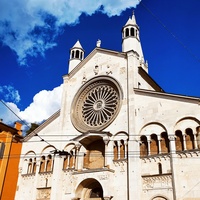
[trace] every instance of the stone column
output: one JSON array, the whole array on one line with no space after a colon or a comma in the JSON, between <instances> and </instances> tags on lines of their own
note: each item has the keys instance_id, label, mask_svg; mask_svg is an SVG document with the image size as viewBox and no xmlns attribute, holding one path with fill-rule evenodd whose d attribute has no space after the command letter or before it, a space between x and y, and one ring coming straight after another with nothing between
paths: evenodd
<instances>
[{"instance_id":1,"label":"stone column","mask_svg":"<svg viewBox=\"0 0 200 200\"><path fill-rule=\"evenodd\" d=\"M75 157L76 155L75 164L75 169L77 169L78 171L79 167L78 163L79 165L78 161L79 163L79 159L80 153L79 155L80 151L79 153L81 146L82 145L78 143L79 144L76 144L75 148L76 148L75 152L76 150L76 154Z\"/></svg>"},{"instance_id":2,"label":"stone column","mask_svg":"<svg viewBox=\"0 0 200 200\"><path fill-rule=\"evenodd\" d=\"M158 154L161 154L161 142L162 138L161 140L160 136L158 136Z\"/></svg>"},{"instance_id":3,"label":"stone column","mask_svg":"<svg viewBox=\"0 0 200 200\"><path fill-rule=\"evenodd\" d=\"M125 144L124 142L124 146L125 150L124 148L125 154L124 159L127 159L127 154L128 144L128 140L126 140Z\"/></svg>"},{"instance_id":4,"label":"stone column","mask_svg":"<svg viewBox=\"0 0 200 200\"><path fill-rule=\"evenodd\" d=\"M71 150L73 151L73 157L72 155L73 160L71 161L73 161L72 166L72 168L75 168L76 156L76 149Z\"/></svg>"},{"instance_id":5,"label":"stone column","mask_svg":"<svg viewBox=\"0 0 200 200\"><path fill-rule=\"evenodd\" d=\"M120 141L117 140L117 149L118 157L118 161L120 158Z\"/></svg>"},{"instance_id":6,"label":"stone column","mask_svg":"<svg viewBox=\"0 0 200 200\"><path fill-rule=\"evenodd\" d=\"M197 140L197 135L196 134L192 134L194 135L194 149L198 149Z\"/></svg>"},{"instance_id":7,"label":"stone column","mask_svg":"<svg viewBox=\"0 0 200 200\"><path fill-rule=\"evenodd\" d=\"M148 155L151 155L150 149L150 145L151 141L150 139L147 140L148 146Z\"/></svg>"},{"instance_id":8,"label":"stone column","mask_svg":"<svg viewBox=\"0 0 200 200\"><path fill-rule=\"evenodd\" d=\"M48 186L51 187L51 199L61 199L61 195L60 188L62 188L62 182L60 180L62 179L61 175L62 177L62 172L63 160L62 156L56 155L54 159L54 168L52 176L52 180L51 185Z\"/></svg>"},{"instance_id":9,"label":"stone column","mask_svg":"<svg viewBox=\"0 0 200 200\"><path fill-rule=\"evenodd\" d=\"M175 176L176 171L175 173L174 162L175 161L174 158L177 159L176 157L176 153L174 152L176 152L175 141L175 136L169 136L170 144L169 142L170 150L170 164L172 176L172 185L173 195L173 199L176 200L176 191Z\"/></svg>"},{"instance_id":10,"label":"stone column","mask_svg":"<svg viewBox=\"0 0 200 200\"><path fill-rule=\"evenodd\" d=\"M67 164L66 169L69 169L70 167L70 155L67 155Z\"/></svg>"},{"instance_id":11,"label":"stone column","mask_svg":"<svg viewBox=\"0 0 200 200\"><path fill-rule=\"evenodd\" d=\"M196 140L197 148L199 148L200 150L200 127L199 125L196 129L197 134L196 135Z\"/></svg>"},{"instance_id":12,"label":"stone column","mask_svg":"<svg viewBox=\"0 0 200 200\"><path fill-rule=\"evenodd\" d=\"M186 143L186 134L183 134L183 149L184 151L187 150ZM181 132L182 132L182 131L181 130Z\"/></svg>"},{"instance_id":13,"label":"stone column","mask_svg":"<svg viewBox=\"0 0 200 200\"><path fill-rule=\"evenodd\" d=\"M107 167L107 156L109 156L108 149L108 145L109 141L110 141L108 136L104 136L103 139L105 146L105 154L104 163L104 167Z\"/></svg>"}]
</instances>

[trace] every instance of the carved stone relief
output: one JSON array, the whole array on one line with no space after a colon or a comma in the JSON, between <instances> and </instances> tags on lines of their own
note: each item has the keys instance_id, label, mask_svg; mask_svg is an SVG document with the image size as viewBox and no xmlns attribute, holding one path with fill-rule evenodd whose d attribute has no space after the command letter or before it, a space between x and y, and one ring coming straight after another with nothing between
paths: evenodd
<instances>
[{"instance_id":1,"label":"carved stone relief","mask_svg":"<svg viewBox=\"0 0 200 200\"><path fill-rule=\"evenodd\" d=\"M43 189L38 189L37 200L41 200L45 199L46 200L50 199L51 192L51 188L41 188Z\"/></svg>"},{"instance_id":2,"label":"carved stone relief","mask_svg":"<svg viewBox=\"0 0 200 200\"><path fill-rule=\"evenodd\" d=\"M172 176L170 175L162 175L160 176L154 176L142 177L143 181L143 190L162 189L160 188L167 189L171 189L172 187Z\"/></svg>"}]
</instances>

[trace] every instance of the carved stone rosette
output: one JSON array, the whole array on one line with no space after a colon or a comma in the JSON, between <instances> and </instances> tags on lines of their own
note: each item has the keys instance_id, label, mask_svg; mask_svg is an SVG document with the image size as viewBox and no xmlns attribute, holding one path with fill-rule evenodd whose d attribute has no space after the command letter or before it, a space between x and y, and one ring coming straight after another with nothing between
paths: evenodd
<instances>
[{"instance_id":1,"label":"carved stone rosette","mask_svg":"<svg viewBox=\"0 0 200 200\"><path fill-rule=\"evenodd\" d=\"M77 129L81 132L94 131L100 131L107 127L116 117L118 113L121 106L122 95L122 91L120 86L118 82L110 77L104 76L100 76L92 79L84 84L77 93L74 98L71 109L71 116L72 122L76 129Z\"/></svg>"}]
</instances>

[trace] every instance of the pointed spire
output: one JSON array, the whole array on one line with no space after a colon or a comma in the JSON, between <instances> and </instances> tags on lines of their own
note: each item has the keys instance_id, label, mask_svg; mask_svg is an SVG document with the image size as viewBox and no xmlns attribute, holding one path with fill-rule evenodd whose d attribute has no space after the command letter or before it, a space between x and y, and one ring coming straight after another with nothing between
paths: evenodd
<instances>
[{"instance_id":1,"label":"pointed spire","mask_svg":"<svg viewBox=\"0 0 200 200\"><path fill-rule=\"evenodd\" d=\"M134 10L132 13L132 17L129 17L129 18L126 24L125 25L125 26L130 25L136 25L137 24L136 21L134 13Z\"/></svg>"},{"instance_id":2,"label":"pointed spire","mask_svg":"<svg viewBox=\"0 0 200 200\"><path fill-rule=\"evenodd\" d=\"M78 39L77 41L72 48L78 48L83 49L83 48L80 43Z\"/></svg>"},{"instance_id":3,"label":"pointed spire","mask_svg":"<svg viewBox=\"0 0 200 200\"><path fill-rule=\"evenodd\" d=\"M122 29L122 50L123 52L127 52L132 50L136 52L139 56L137 57L142 57L143 59L143 54L141 45L139 35L139 26L137 25L134 13L133 11L132 15L133 16L129 18L125 25Z\"/></svg>"},{"instance_id":4,"label":"pointed spire","mask_svg":"<svg viewBox=\"0 0 200 200\"><path fill-rule=\"evenodd\" d=\"M79 41L78 39L77 41L74 45L70 50L70 55L69 66L68 73L72 71L84 58L84 50L82 46Z\"/></svg>"}]
</instances>

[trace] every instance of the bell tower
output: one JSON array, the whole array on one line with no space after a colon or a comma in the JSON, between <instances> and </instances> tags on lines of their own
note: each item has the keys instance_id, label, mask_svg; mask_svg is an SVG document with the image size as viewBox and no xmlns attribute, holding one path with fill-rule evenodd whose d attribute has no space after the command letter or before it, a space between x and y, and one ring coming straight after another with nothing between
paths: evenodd
<instances>
[{"instance_id":1,"label":"bell tower","mask_svg":"<svg viewBox=\"0 0 200 200\"><path fill-rule=\"evenodd\" d=\"M68 73L70 73L84 58L84 50L79 41L78 39L74 46L70 49L70 55L69 66Z\"/></svg>"},{"instance_id":2,"label":"bell tower","mask_svg":"<svg viewBox=\"0 0 200 200\"><path fill-rule=\"evenodd\" d=\"M122 29L122 52L127 52L131 50L137 52L141 60L143 59L143 54L141 45L139 35L139 26L137 25L134 13L133 11L132 17L129 18L127 22Z\"/></svg>"}]
</instances>

